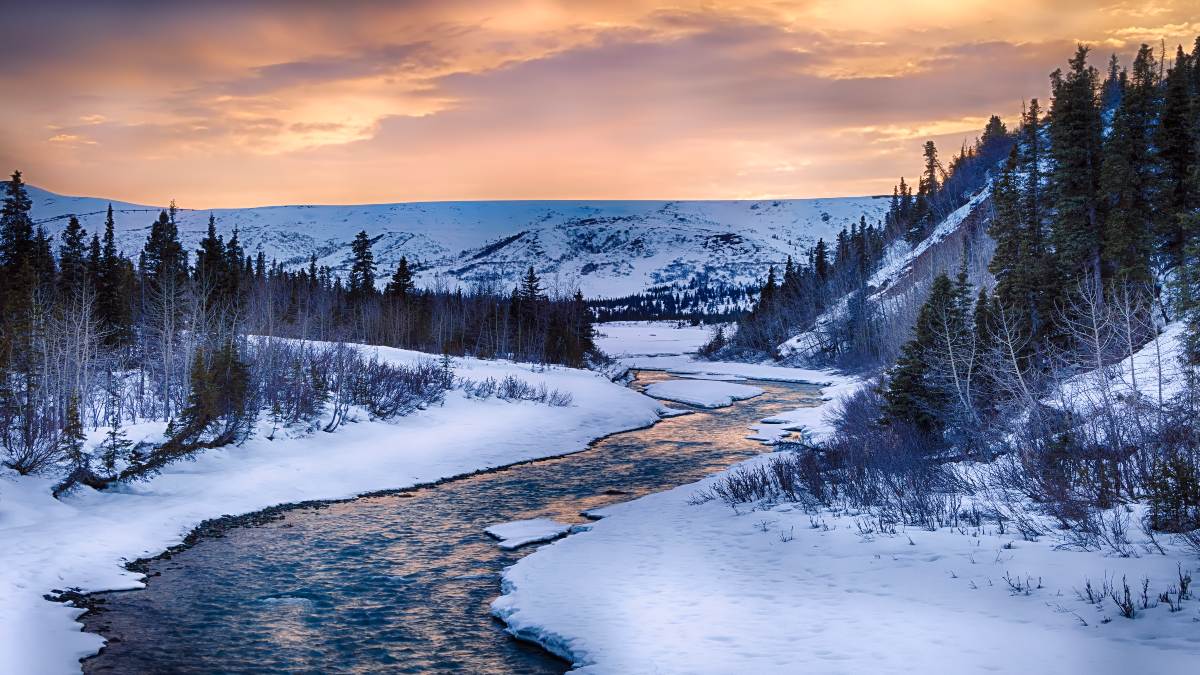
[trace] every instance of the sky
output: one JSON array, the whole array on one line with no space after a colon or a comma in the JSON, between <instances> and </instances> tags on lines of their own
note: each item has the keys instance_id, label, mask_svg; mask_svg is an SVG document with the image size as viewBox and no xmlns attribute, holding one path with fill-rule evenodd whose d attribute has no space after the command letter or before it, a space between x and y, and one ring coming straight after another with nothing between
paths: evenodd
<instances>
[{"instance_id":1,"label":"sky","mask_svg":"<svg viewBox=\"0 0 1200 675\"><path fill-rule=\"evenodd\" d=\"M720 199L888 194L898 177L919 172L921 143L933 138L946 158L975 137L993 112L1013 124L1027 98L1048 96L1048 74L1065 63L1079 41L1092 46L1098 68L1115 52L1126 62L1140 43L1190 46L1200 30L1195 0L909 0L902 2L843 0L714 2L414 0L379 2L262 1L21 3L0 0L0 169L21 169L30 183L61 193L197 208L278 204L511 199Z\"/></svg>"}]
</instances>

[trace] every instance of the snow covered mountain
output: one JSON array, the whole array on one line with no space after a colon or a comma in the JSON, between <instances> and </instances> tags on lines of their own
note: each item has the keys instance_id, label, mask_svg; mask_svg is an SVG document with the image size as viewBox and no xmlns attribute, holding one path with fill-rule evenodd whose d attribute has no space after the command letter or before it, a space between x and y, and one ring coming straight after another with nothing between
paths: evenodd
<instances>
[{"instance_id":1,"label":"snow covered mountain","mask_svg":"<svg viewBox=\"0 0 1200 675\"><path fill-rule=\"evenodd\" d=\"M290 268L301 267L315 252L319 263L340 272L347 270L351 239L363 229L372 237L381 279L387 277L403 254L420 267L419 282L471 283L492 279L509 286L532 264L550 288L566 291L579 287L588 297L613 297L639 292L651 286L684 286L701 275L711 282L741 284L762 280L768 265L781 263L787 256L800 254L820 238L830 239L864 215L872 223L885 214L889 201L882 197L748 201L540 201L438 202L332 206L301 205L236 209L180 210L180 236L188 250L196 250L211 211L225 235L236 226L248 254L260 252ZM70 215L76 215L89 232L102 232L108 199L63 196L30 186L33 218L54 235L61 231ZM119 246L132 255L143 245L150 226L162 207L112 201Z\"/></svg>"}]
</instances>

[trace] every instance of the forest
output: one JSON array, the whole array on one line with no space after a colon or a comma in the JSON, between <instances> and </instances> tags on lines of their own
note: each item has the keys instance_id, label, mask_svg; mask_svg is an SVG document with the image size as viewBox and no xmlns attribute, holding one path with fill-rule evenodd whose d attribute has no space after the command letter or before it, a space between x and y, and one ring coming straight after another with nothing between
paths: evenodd
<instances>
[{"instance_id":1,"label":"forest","mask_svg":"<svg viewBox=\"0 0 1200 675\"><path fill-rule=\"evenodd\" d=\"M1049 107L1032 98L1012 133L994 116L979 140L942 171L933 142L925 144L925 169L914 195L902 178L884 224L864 224L839 239L832 254L821 241L801 265L787 264L781 281L769 275L756 307L741 320L732 339L719 333L709 352L770 351L788 335L811 329L824 334L811 358L876 375L873 385L848 398L834 416L835 435L825 445L776 464L774 478L765 473L726 483L726 491L769 492L804 484L820 501L883 509L893 521L937 526L956 518L953 494L999 494L996 511L1032 539L1046 531L1018 505L1029 499L1086 546L1097 546L1127 555L1129 523L1106 509L1141 501L1149 507L1146 530L1183 534L1200 548L1200 414L1196 373L1200 356L1200 37L1190 54L1180 46L1171 57L1144 44L1127 68L1112 56L1103 72L1089 64L1090 49L1080 46L1067 65L1051 74ZM866 284L887 247L916 244L945 216L983 188L988 198L979 207L985 226L979 236L963 238L961 256L955 268L928 275L903 309ZM983 469L964 476L954 462L979 461Z\"/></svg>"},{"instance_id":2,"label":"forest","mask_svg":"<svg viewBox=\"0 0 1200 675\"><path fill-rule=\"evenodd\" d=\"M295 272L244 251L235 229L226 238L210 215L207 235L193 253L179 242L175 206L158 214L135 261L117 249L111 206L103 232L88 233L72 217L56 243L30 216L31 203L19 170L4 185L0 250L0 440L6 465L24 474L66 465L62 491L80 483L101 487L115 481L148 476L166 464L200 449L244 441L260 419L268 418L273 427L315 427L326 411L333 413L318 426L332 432L355 405L384 420L437 402L448 388L460 386L471 396L532 400L561 405L567 402L557 393L530 389L521 382L462 382L454 377L449 357L465 355L580 366L595 356L591 315L581 295L549 298L531 266L516 288L418 289L405 258L381 285L366 231L354 239L352 264L345 280L315 262ZM442 361L408 367L383 363L350 343L391 346L443 355ZM149 420L167 422L166 442L153 446L129 442L122 428ZM108 429L99 453L83 453L88 429Z\"/></svg>"}]
</instances>

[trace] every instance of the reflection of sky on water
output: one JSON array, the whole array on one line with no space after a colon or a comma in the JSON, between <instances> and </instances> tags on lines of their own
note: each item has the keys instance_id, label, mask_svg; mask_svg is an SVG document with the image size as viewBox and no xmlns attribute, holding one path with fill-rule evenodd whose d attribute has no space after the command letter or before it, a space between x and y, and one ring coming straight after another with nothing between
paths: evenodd
<instances>
[{"instance_id":1,"label":"reflection of sky on water","mask_svg":"<svg viewBox=\"0 0 1200 675\"><path fill-rule=\"evenodd\" d=\"M748 423L815 400L816 388L785 383L753 382L768 393L728 408L665 419L653 427L607 438L581 453L386 496L363 498L322 508L290 511L283 519L260 527L234 529L168 560L154 562L147 590L101 595L109 610L87 619L88 628L121 639L84 665L88 672L439 672L457 669L473 672L558 673L567 667L537 649L506 638L499 623L490 618L488 604L498 593L498 572L533 549L504 552L482 530L499 522L537 517L582 523L580 512L692 481L766 449L746 437ZM642 372L635 387L668 377L660 372Z\"/></svg>"}]
</instances>

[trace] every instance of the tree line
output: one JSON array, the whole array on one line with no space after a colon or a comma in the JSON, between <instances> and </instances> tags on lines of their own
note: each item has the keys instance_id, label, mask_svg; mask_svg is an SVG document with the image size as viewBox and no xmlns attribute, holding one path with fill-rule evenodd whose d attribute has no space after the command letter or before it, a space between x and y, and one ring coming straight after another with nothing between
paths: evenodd
<instances>
[{"instance_id":1,"label":"tree line","mask_svg":"<svg viewBox=\"0 0 1200 675\"><path fill-rule=\"evenodd\" d=\"M878 451L911 457L924 466L960 456L1002 461L1004 485L1041 504L1065 526L1088 537L1105 537L1101 511L1122 501L1147 500L1152 529L1186 532L1200 528L1200 437L1195 370L1200 361L1200 123L1200 37L1190 55L1179 46L1169 66L1145 44L1127 69L1112 57L1104 74L1088 64L1089 48L1080 46L1067 67L1051 74L1051 103L1045 114L1036 98L1025 108L1015 142L993 180L989 233L996 247L988 268L995 284L976 288L968 279L966 259L955 278L943 273L933 280L909 340L875 391L865 393L843 411L846 438L871 429ZM1181 364L1168 352L1159 335L1171 320L1183 323ZM1140 365L1122 361L1142 349Z\"/></svg>"},{"instance_id":2,"label":"tree line","mask_svg":"<svg viewBox=\"0 0 1200 675\"><path fill-rule=\"evenodd\" d=\"M96 484L142 475L194 450L244 440L264 414L277 426L313 426L325 411L333 416L319 425L331 432L355 405L380 418L401 414L434 401L455 381L446 360L441 368L394 365L365 357L346 342L394 346L449 356L497 357L580 366L595 354L590 313L581 295L549 298L532 266L516 287L419 288L406 258L380 282L367 232L355 236L350 269L344 280L312 258L306 268L294 271L243 250L236 228L225 237L212 216L197 250L190 253L180 242L174 204L152 222L143 247L131 258L117 248L112 208L108 209L103 232L89 233L72 216L57 240L31 218L31 202L19 171L4 183L0 228L0 442L4 464L24 473L67 464L74 481ZM125 439L124 426L146 420L167 422L166 442L151 448ZM88 428L106 427L110 434L93 457L82 452Z\"/></svg>"},{"instance_id":3,"label":"tree line","mask_svg":"<svg viewBox=\"0 0 1200 675\"><path fill-rule=\"evenodd\" d=\"M924 167L915 194L903 176L894 190L884 220L870 224L863 216L858 223L839 232L832 244L821 239L796 262L789 256L780 276L772 266L753 309L738 319L736 332L728 339L728 350L773 354L780 343L799 332L811 329L822 315L830 320L815 337L819 340L819 357L841 363L877 363L890 356L884 335L899 329L880 306L869 301L870 281L892 244L902 239L914 244L926 237L935 224L968 201L987 181L988 173L1014 142L1000 118L993 115L974 145L965 145L945 168L932 141L926 142L923 149ZM838 301L846 304L837 312L825 314ZM712 353L717 345L708 345L707 350Z\"/></svg>"}]
</instances>

